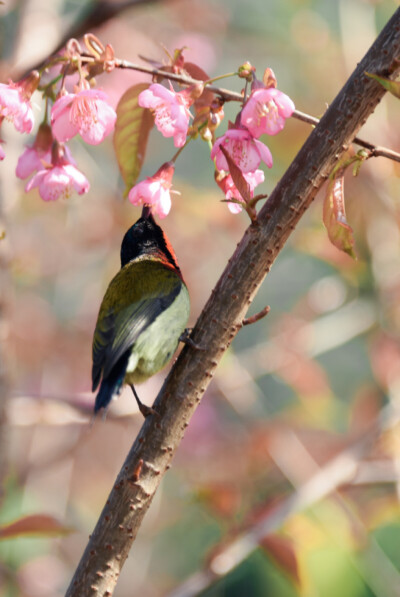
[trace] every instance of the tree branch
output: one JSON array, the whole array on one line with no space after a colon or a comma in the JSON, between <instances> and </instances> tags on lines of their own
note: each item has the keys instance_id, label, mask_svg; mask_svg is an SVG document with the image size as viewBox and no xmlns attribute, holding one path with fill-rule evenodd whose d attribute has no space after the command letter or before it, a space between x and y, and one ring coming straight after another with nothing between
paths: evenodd
<instances>
[{"instance_id":1,"label":"tree branch","mask_svg":"<svg viewBox=\"0 0 400 597\"><path fill-rule=\"evenodd\" d=\"M385 93L383 87L363 73L367 71L393 77L399 72L400 44L400 9L398 9L313 131L259 213L257 223L249 226L228 263L200 316L191 336L196 344L206 348L207 352L199 351L186 344L164 383L154 405L160 416L146 419L123 465L69 587L67 597L103 596L112 594L120 572L156 490L172 459L193 414L215 372L218 363L242 325L248 307L288 237L310 204L339 157L346 149ZM132 482L132 476L140 469L138 480Z\"/></svg>"},{"instance_id":2,"label":"tree branch","mask_svg":"<svg viewBox=\"0 0 400 597\"><path fill-rule=\"evenodd\" d=\"M261 319L265 317L270 311L270 306L266 306L259 312L250 317L246 318L242 321L242 326L250 325L257 322Z\"/></svg>"},{"instance_id":3,"label":"tree branch","mask_svg":"<svg viewBox=\"0 0 400 597\"><path fill-rule=\"evenodd\" d=\"M171 80L187 85L192 85L199 82L197 80L185 75L171 73L158 69L137 64L124 60L116 60L116 67L134 70L155 76L162 76ZM371 157L384 157L400 163L400 153L387 148L375 145L358 137L354 137L353 142L366 149L371 152ZM239 93L235 92L212 85L208 85L207 88L212 91L226 101L234 101L243 102L243 96ZM321 120L308 114L298 110L294 110L292 117L303 122L316 126Z\"/></svg>"}]
</instances>

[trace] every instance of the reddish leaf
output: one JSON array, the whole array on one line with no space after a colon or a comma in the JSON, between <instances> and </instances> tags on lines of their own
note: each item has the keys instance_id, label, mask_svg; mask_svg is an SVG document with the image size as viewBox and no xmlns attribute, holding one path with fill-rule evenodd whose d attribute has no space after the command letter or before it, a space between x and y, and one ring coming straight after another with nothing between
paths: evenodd
<instances>
[{"instance_id":1,"label":"reddish leaf","mask_svg":"<svg viewBox=\"0 0 400 597\"><path fill-rule=\"evenodd\" d=\"M119 101L117 108L117 119L114 134L114 146L120 171L126 186L124 196L126 196L131 188L136 182L138 178L143 164L149 133L154 124L154 120L153 116L149 110L138 105L138 95L150 86L146 83L142 83L133 86L126 91Z\"/></svg>"},{"instance_id":2,"label":"reddish leaf","mask_svg":"<svg viewBox=\"0 0 400 597\"><path fill-rule=\"evenodd\" d=\"M202 81L206 81L210 78L205 71L195 64L190 62L185 62L184 69L191 78ZM195 101L193 105L196 113L200 110L206 106L210 107L216 95L206 87L205 87L203 92L199 98Z\"/></svg>"},{"instance_id":3,"label":"reddish leaf","mask_svg":"<svg viewBox=\"0 0 400 597\"><path fill-rule=\"evenodd\" d=\"M39 535L40 536L55 536L64 535L73 532L72 528L62 525L58 520L51 516L43 514L35 514L22 517L8 524L0 526L0 540L14 538L21 536Z\"/></svg>"},{"instance_id":4,"label":"reddish leaf","mask_svg":"<svg viewBox=\"0 0 400 597\"><path fill-rule=\"evenodd\" d=\"M339 249L345 252L356 260L356 255L354 249L354 242L353 231L347 222L346 218L344 202L344 169L340 167L329 181L323 208L323 221L326 227L330 241Z\"/></svg>"},{"instance_id":5,"label":"reddish leaf","mask_svg":"<svg viewBox=\"0 0 400 597\"><path fill-rule=\"evenodd\" d=\"M227 161L230 173L233 181L235 185L241 196L246 203L250 203L251 199L250 186L244 177L242 172L238 166L237 166L224 146L221 143L220 148Z\"/></svg>"},{"instance_id":6,"label":"reddish leaf","mask_svg":"<svg viewBox=\"0 0 400 597\"><path fill-rule=\"evenodd\" d=\"M241 495L237 487L230 484L220 482L222 483L212 483L200 488L197 494L199 501L203 502L216 514L221 517L230 518L236 514L239 509L241 501Z\"/></svg>"},{"instance_id":7,"label":"reddish leaf","mask_svg":"<svg viewBox=\"0 0 400 597\"><path fill-rule=\"evenodd\" d=\"M300 585L300 578L298 564L296 554L291 540L281 535L271 534L263 538L260 544L263 549L273 558L280 568L284 570L293 581Z\"/></svg>"},{"instance_id":8,"label":"reddish leaf","mask_svg":"<svg viewBox=\"0 0 400 597\"><path fill-rule=\"evenodd\" d=\"M194 63L189 62L185 62L184 67L184 69L190 77L197 80L204 81L208 80L210 78L204 70L200 67Z\"/></svg>"},{"instance_id":9,"label":"reddish leaf","mask_svg":"<svg viewBox=\"0 0 400 597\"><path fill-rule=\"evenodd\" d=\"M366 72L365 74L371 78L377 81L388 91L393 95L398 98L400 98L400 81L394 81L389 79L385 77L378 76L378 75Z\"/></svg>"}]
</instances>

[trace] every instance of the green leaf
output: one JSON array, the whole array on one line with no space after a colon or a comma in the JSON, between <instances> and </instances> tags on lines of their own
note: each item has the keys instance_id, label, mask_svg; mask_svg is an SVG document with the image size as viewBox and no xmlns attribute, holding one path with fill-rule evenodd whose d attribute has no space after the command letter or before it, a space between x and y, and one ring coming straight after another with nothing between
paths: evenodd
<instances>
[{"instance_id":1,"label":"green leaf","mask_svg":"<svg viewBox=\"0 0 400 597\"><path fill-rule=\"evenodd\" d=\"M144 160L149 133L154 123L154 119L152 114L149 109L138 106L138 97L141 92L150 86L146 83L141 83L133 86L126 91L119 101L117 108L117 119L113 139L115 151L120 171L123 179L126 185L124 196L125 198L129 191L135 184L139 176Z\"/></svg>"},{"instance_id":2,"label":"green leaf","mask_svg":"<svg viewBox=\"0 0 400 597\"><path fill-rule=\"evenodd\" d=\"M400 81L394 81L385 77L382 77L372 73L365 72L366 75L373 79L377 81L388 91L396 97L400 99Z\"/></svg>"},{"instance_id":3,"label":"green leaf","mask_svg":"<svg viewBox=\"0 0 400 597\"><path fill-rule=\"evenodd\" d=\"M326 227L328 234L330 240L334 246L350 255L352 258L357 259L354 249L354 240L353 231L347 222L346 218L344 200L344 169L340 168L328 182L327 190L323 208L323 221Z\"/></svg>"},{"instance_id":4,"label":"green leaf","mask_svg":"<svg viewBox=\"0 0 400 597\"><path fill-rule=\"evenodd\" d=\"M73 532L73 529L65 526L54 517L44 514L34 514L25 516L5 525L0 525L0 540L8 539L23 536L29 536L33 535L44 536L56 536L65 535Z\"/></svg>"}]
</instances>

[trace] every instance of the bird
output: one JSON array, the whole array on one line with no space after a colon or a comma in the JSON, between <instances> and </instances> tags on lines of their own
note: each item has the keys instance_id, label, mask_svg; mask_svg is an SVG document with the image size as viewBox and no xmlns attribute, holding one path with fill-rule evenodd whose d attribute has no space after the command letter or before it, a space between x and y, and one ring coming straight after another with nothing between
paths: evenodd
<instances>
[{"instance_id":1,"label":"bird","mask_svg":"<svg viewBox=\"0 0 400 597\"><path fill-rule=\"evenodd\" d=\"M92 347L92 392L99 387L94 406L94 415L103 408L105 413L111 400L120 394L125 383L130 385L141 413L146 416L156 412L141 402L135 388L135 384L145 381L160 370L170 361L186 329L190 310L189 293L170 242L160 226L156 223L149 206L144 206L141 217L129 229L124 236L121 246L121 268L111 281L102 300L95 328Z\"/></svg>"}]
</instances>

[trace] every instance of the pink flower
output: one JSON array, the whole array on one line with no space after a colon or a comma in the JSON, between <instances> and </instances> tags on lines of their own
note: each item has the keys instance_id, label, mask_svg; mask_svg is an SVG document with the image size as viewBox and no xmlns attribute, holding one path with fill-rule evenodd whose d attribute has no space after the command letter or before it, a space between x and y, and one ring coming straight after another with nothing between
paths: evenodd
<instances>
[{"instance_id":1,"label":"pink flower","mask_svg":"<svg viewBox=\"0 0 400 597\"><path fill-rule=\"evenodd\" d=\"M16 176L22 179L26 178L38 170L42 170L46 163L51 163L51 150L53 139L51 128L47 123L41 123L34 142L32 146L26 148L23 154L19 157L16 169Z\"/></svg>"},{"instance_id":2,"label":"pink flower","mask_svg":"<svg viewBox=\"0 0 400 597\"><path fill-rule=\"evenodd\" d=\"M244 202L243 198L236 187L230 174L228 174L220 180L216 179L218 184L225 194L226 199L236 199L242 202ZM255 187L264 182L265 176L263 170L257 170L253 172L243 173L243 176L249 185L251 198L253 196ZM237 203L233 203L229 202L227 205L231 212L236 214L242 211L242 207Z\"/></svg>"},{"instance_id":3,"label":"pink flower","mask_svg":"<svg viewBox=\"0 0 400 597\"><path fill-rule=\"evenodd\" d=\"M263 134L274 135L280 132L284 127L285 119L290 117L295 109L293 101L285 94L273 87L267 88L259 88L253 91L243 108L241 114L241 124L247 128L254 137L258 138Z\"/></svg>"},{"instance_id":4,"label":"pink flower","mask_svg":"<svg viewBox=\"0 0 400 597\"><path fill-rule=\"evenodd\" d=\"M31 147L27 147L20 157L19 157L16 169L16 176L21 179L25 179L33 173L39 170L42 170L44 166L43 162L49 163L51 160L51 150L44 151L39 148Z\"/></svg>"},{"instance_id":5,"label":"pink flower","mask_svg":"<svg viewBox=\"0 0 400 597\"><path fill-rule=\"evenodd\" d=\"M215 160L217 169L222 170L229 171L227 161L220 148L222 144L233 160L243 173L254 172L263 160L270 169L273 165L273 161L271 153L267 146L261 142L253 138L249 131L243 129L231 128L221 137L216 140L211 152L211 158Z\"/></svg>"},{"instance_id":6,"label":"pink flower","mask_svg":"<svg viewBox=\"0 0 400 597\"><path fill-rule=\"evenodd\" d=\"M30 133L34 124L34 117L32 108L29 97L24 93L24 87L17 83L10 82L8 85L0 82L0 115L13 123L17 131L21 132Z\"/></svg>"},{"instance_id":7,"label":"pink flower","mask_svg":"<svg viewBox=\"0 0 400 597\"><path fill-rule=\"evenodd\" d=\"M186 89L177 93L172 90L168 90L161 84L155 83L139 94L138 102L141 107L152 109L155 114L155 124L164 137L174 137L174 143L175 147L182 147L185 143L191 115L188 107L194 102L191 96Z\"/></svg>"},{"instance_id":8,"label":"pink flower","mask_svg":"<svg viewBox=\"0 0 400 597\"><path fill-rule=\"evenodd\" d=\"M174 172L174 166L173 162L167 162L161 166L159 170L151 177L147 178L133 187L129 192L129 199L133 205L147 205L152 206L160 218L164 218L169 212L171 208L171 204L170 189L172 185L172 179Z\"/></svg>"},{"instance_id":9,"label":"pink flower","mask_svg":"<svg viewBox=\"0 0 400 597\"><path fill-rule=\"evenodd\" d=\"M107 95L102 91L94 89L86 89L74 94L67 93L58 98L52 108L51 119L54 137L61 142L67 141L79 133L85 142L94 145L101 143L104 139L114 128L116 117L116 113L112 107L108 104Z\"/></svg>"},{"instance_id":10,"label":"pink flower","mask_svg":"<svg viewBox=\"0 0 400 597\"><path fill-rule=\"evenodd\" d=\"M26 193L35 187L39 187L39 195L46 201L52 201L61 198L68 199L74 190L79 194L87 193L90 187L89 183L84 175L76 168L71 164L57 166L47 169L40 170L28 183L25 188Z\"/></svg>"},{"instance_id":11,"label":"pink flower","mask_svg":"<svg viewBox=\"0 0 400 597\"><path fill-rule=\"evenodd\" d=\"M52 153L52 163L47 167L42 167L27 184L25 188L26 193L32 189L39 186L39 195L46 201L53 201L59 198L69 198L74 190L79 194L87 193L90 187L89 183L84 175L72 164L67 159L65 147L55 142Z\"/></svg>"}]
</instances>

